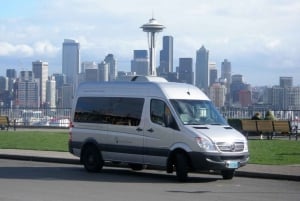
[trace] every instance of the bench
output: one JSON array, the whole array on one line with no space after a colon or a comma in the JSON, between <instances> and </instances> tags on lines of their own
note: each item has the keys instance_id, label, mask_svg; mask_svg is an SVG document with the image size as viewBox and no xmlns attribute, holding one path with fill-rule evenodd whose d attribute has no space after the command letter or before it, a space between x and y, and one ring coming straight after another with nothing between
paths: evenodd
<instances>
[{"instance_id":1,"label":"bench","mask_svg":"<svg viewBox=\"0 0 300 201\"><path fill-rule=\"evenodd\" d=\"M6 129L7 131L10 126L9 118L6 116L0 116L0 126L1 130L5 130Z\"/></svg>"},{"instance_id":2,"label":"bench","mask_svg":"<svg viewBox=\"0 0 300 201\"><path fill-rule=\"evenodd\" d=\"M248 138L250 132L253 132L257 134L257 135L266 134L268 139L272 139L273 135L276 133L285 134L289 136L289 139L291 139L292 135L295 135L296 140L298 139L298 135L297 128L293 129L290 123L290 121L286 120L250 120L242 119L241 122L241 130L246 133L246 137Z\"/></svg>"}]
</instances>

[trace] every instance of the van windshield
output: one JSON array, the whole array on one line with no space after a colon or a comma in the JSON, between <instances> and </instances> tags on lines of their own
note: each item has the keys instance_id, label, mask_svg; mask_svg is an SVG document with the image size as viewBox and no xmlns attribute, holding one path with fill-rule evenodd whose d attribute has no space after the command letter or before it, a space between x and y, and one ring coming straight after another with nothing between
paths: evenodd
<instances>
[{"instance_id":1,"label":"van windshield","mask_svg":"<svg viewBox=\"0 0 300 201\"><path fill-rule=\"evenodd\" d=\"M172 98L171 103L176 111L177 114L181 121L186 125L201 125L205 124L222 125L227 125L226 121L220 114L214 106L211 101L205 100L187 100L177 99L173 99Z\"/></svg>"}]
</instances>

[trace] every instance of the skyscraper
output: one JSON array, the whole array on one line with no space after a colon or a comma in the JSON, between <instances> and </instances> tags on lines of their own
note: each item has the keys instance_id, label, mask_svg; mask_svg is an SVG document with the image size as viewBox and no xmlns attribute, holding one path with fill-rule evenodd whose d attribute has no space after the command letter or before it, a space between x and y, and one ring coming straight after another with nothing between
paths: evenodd
<instances>
[{"instance_id":1,"label":"skyscraper","mask_svg":"<svg viewBox=\"0 0 300 201\"><path fill-rule=\"evenodd\" d=\"M280 87L284 88L288 88L293 86L293 77L280 77Z\"/></svg>"},{"instance_id":2,"label":"skyscraper","mask_svg":"<svg viewBox=\"0 0 300 201\"><path fill-rule=\"evenodd\" d=\"M40 60L37 61L33 62L32 63L32 71L34 74L35 79L39 79L39 86L40 104L43 105L46 101L46 83L48 79L48 62L44 62Z\"/></svg>"},{"instance_id":3,"label":"skyscraper","mask_svg":"<svg viewBox=\"0 0 300 201\"><path fill-rule=\"evenodd\" d=\"M98 80L101 82L105 81L109 81L109 71L108 67L109 68L108 64L104 61L102 61L102 62L98 64Z\"/></svg>"},{"instance_id":4,"label":"skyscraper","mask_svg":"<svg viewBox=\"0 0 300 201\"><path fill-rule=\"evenodd\" d=\"M203 45L196 53L196 58L195 77L195 85L199 88L203 90L207 93L208 92L209 78L209 67L208 63L209 57L209 52Z\"/></svg>"},{"instance_id":5,"label":"skyscraper","mask_svg":"<svg viewBox=\"0 0 300 201\"><path fill-rule=\"evenodd\" d=\"M173 72L173 37L171 36L164 36L163 39L163 48L160 52L160 63L158 72L160 76L162 74L166 74L168 73Z\"/></svg>"},{"instance_id":6,"label":"skyscraper","mask_svg":"<svg viewBox=\"0 0 300 201\"><path fill-rule=\"evenodd\" d=\"M20 74L20 79L18 83L18 87L17 102L20 108L37 108L40 106L39 99L39 89L38 85L40 85L36 81L34 77L34 73L31 71L21 71Z\"/></svg>"},{"instance_id":7,"label":"skyscraper","mask_svg":"<svg viewBox=\"0 0 300 201\"><path fill-rule=\"evenodd\" d=\"M77 81L80 65L80 45L78 41L69 39L65 39L63 43L62 56L62 73L66 75L66 80L67 84L69 84L73 86L73 89L74 91L77 86Z\"/></svg>"},{"instance_id":8,"label":"skyscraper","mask_svg":"<svg viewBox=\"0 0 300 201\"><path fill-rule=\"evenodd\" d=\"M209 79L210 83L209 81L209 86L211 86L215 83L217 82L218 75L217 66L216 68L216 64L214 61L213 63L209 63Z\"/></svg>"},{"instance_id":9,"label":"skyscraper","mask_svg":"<svg viewBox=\"0 0 300 201\"><path fill-rule=\"evenodd\" d=\"M221 63L221 77L223 80L226 79L226 86L228 90L230 88L231 80L231 61L230 63L227 59L223 59L225 60Z\"/></svg>"},{"instance_id":10,"label":"skyscraper","mask_svg":"<svg viewBox=\"0 0 300 201\"><path fill-rule=\"evenodd\" d=\"M180 82L186 83L193 84L193 62L192 58L179 58L179 82Z\"/></svg>"},{"instance_id":11,"label":"skyscraper","mask_svg":"<svg viewBox=\"0 0 300 201\"><path fill-rule=\"evenodd\" d=\"M115 59L113 54L108 54L105 58L104 60L108 66L108 70L109 78L110 81L116 80L117 74L117 63L116 59Z\"/></svg>"},{"instance_id":12,"label":"skyscraper","mask_svg":"<svg viewBox=\"0 0 300 201\"><path fill-rule=\"evenodd\" d=\"M131 59L131 72L136 74L139 75L148 75L149 69L149 61L148 57L147 50L134 50L134 57L132 61Z\"/></svg>"},{"instance_id":13,"label":"skyscraper","mask_svg":"<svg viewBox=\"0 0 300 201\"><path fill-rule=\"evenodd\" d=\"M51 108L55 108L56 106L56 84L55 77L53 76L51 76L49 80L46 81L46 102L48 107Z\"/></svg>"}]
</instances>

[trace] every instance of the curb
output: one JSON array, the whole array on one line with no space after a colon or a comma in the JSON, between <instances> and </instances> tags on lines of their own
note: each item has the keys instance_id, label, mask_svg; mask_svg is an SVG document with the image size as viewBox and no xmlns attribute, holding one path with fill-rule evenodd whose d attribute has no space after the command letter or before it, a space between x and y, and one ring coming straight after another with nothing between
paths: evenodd
<instances>
[{"instance_id":1,"label":"curb","mask_svg":"<svg viewBox=\"0 0 300 201\"><path fill-rule=\"evenodd\" d=\"M61 158L55 157L35 156L28 156L12 154L0 154L0 158L3 159L10 159L17 160L32 161L43 162L60 163L77 165L81 165L79 159ZM240 177L257 178L268 179L283 180L296 181L300 181L300 176L294 175L285 175L281 174L263 173L257 172L241 171L237 170L235 173L235 176ZM110 166L109 163L108 166Z\"/></svg>"}]
</instances>

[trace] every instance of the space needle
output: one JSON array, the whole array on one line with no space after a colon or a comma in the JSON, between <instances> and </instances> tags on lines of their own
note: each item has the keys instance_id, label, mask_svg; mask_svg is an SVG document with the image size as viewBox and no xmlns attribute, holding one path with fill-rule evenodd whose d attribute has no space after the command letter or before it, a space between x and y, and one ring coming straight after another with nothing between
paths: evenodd
<instances>
[{"instance_id":1,"label":"space needle","mask_svg":"<svg viewBox=\"0 0 300 201\"><path fill-rule=\"evenodd\" d=\"M140 28L142 28L144 32L147 32L148 42L149 49L150 53L150 75L155 76L156 76L156 69L155 50L155 34L162 31L165 27L161 24L158 23L157 20L152 17L149 21L149 22L141 26Z\"/></svg>"}]
</instances>

